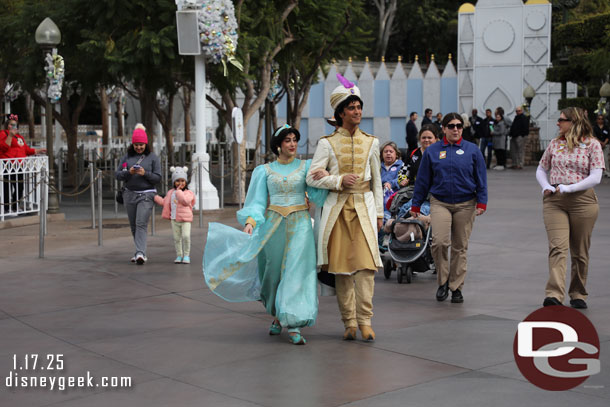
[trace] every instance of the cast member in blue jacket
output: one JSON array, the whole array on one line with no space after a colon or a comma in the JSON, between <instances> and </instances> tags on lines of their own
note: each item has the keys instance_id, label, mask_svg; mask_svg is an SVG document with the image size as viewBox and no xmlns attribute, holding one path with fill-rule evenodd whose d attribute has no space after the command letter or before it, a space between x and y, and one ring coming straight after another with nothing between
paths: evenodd
<instances>
[{"instance_id":1,"label":"cast member in blue jacket","mask_svg":"<svg viewBox=\"0 0 610 407\"><path fill-rule=\"evenodd\" d=\"M473 143L463 140L462 136L463 126L463 118L457 113L449 113L443 118L442 127L444 135L443 139L427 148L422 158L415 185L411 215L417 218L422 204L430 192L430 211L433 240L431 249L437 270L438 289L436 295L437 301L444 301L448 296L448 290L452 292L451 303L463 303L462 291L467 269L467 253L468 243L475 217L484 213L487 205L487 187L486 164L480 149ZM450 263L448 254L449 246L451 250Z\"/></svg>"}]
</instances>

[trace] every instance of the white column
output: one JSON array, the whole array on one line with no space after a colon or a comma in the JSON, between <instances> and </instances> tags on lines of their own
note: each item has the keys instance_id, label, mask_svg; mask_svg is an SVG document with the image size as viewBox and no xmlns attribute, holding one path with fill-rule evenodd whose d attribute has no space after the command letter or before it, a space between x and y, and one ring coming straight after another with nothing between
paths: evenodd
<instances>
[{"instance_id":1,"label":"white column","mask_svg":"<svg viewBox=\"0 0 610 407\"><path fill-rule=\"evenodd\" d=\"M62 128L59 122L59 121L56 120L54 126L54 145L53 143L54 151L54 156L56 161L59 153L59 151L63 146L62 138L61 136L62 132ZM59 103L52 105L58 113L61 113L61 107Z\"/></svg>"},{"instance_id":2,"label":"white column","mask_svg":"<svg viewBox=\"0 0 610 407\"><path fill-rule=\"evenodd\" d=\"M111 102L109 103L108 104L108 147L111 148L112 146L112 107L113 103Z\"/></svg>"},{"instance_id":3,"label":"white column","mask_svg":"<svg viewBox=\"0 0 610 407\"><path fill-rule=\"evenodd\" d=\"M45 126L46 120L46 114L45 107L41 105L41 126L40 124L41 132L41 137L44 143L45 147L46 148L47 148L46 143L46 124ZM47 95L43 96L46 97L46 96Z\"/></svg>"},{"instance_id":4,"label":"white column","mask_svg":"<svg viewBox=\"0 0 610 407\"><path fill-rule=\"evenodd\" d=\"M203 209L219 209L219 199L217 190L210 181L209 172L209 156L206 151L206 143L205 100L205 57L202 55L195 55L195 109L196 139L196 150L192 160L192 175L189 187L195 194L197 201L194 209L199 209L200 203ZM204 169L202 172L202 194L199 193L199 183L198 179L199 175L197 170L200 162L202 163ZM202 202L199 202L199 196L202 196Z\"/></svg>"},{"instance_id":5,"label":"white column","mask_svg":"<svg viewBox=\"0 0 610 407\"><path fill-rule=\"evenodd\" d=\"M162 150L163 146L163 141L164 137L163 132L163 128L161 122L157 118L157 129L156 134L157 132L157 138L156 142L157 144L156 151L160 154Z\"/></svg>"}]
</instances>

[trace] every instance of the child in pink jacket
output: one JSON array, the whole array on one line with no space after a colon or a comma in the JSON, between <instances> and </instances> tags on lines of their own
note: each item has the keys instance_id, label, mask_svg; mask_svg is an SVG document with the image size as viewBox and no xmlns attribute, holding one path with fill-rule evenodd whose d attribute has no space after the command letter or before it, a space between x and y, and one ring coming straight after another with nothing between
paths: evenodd
<instances>
[{"instance_id":1,"label":"child in pink jacket","mask_svg":"<svg viewBox=\"0 0 610 407\"><path fill-rule=\"evenodd\" d=\"M192 210L195 203L195 194L187 188L187 184L188 176L187 175L188 167L171 167L173 189L169 190L164 199L157 194L153 200L158 204L163 206L162 217L171 220L176 253L177 256L173 263L179 263L190 264L190 247L191 223L193 219L193 214Z\"/></svg>"}]
</instances>

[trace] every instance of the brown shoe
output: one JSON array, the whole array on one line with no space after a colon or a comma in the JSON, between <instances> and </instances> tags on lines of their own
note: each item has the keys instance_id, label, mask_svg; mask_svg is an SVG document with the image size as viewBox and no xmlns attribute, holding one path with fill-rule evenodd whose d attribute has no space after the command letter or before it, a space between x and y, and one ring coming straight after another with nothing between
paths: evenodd
<instances>
[{"instance_id":1,"label":"brown shoe","mask_svg":"<svg viewBox=\"0 0 610 407\"><path fill-rule=\"evenodd\" d=\"M343 336L343 340L356 340L357 330L355 327L349 327L347 328L346 328Z\"/></svg>"},{"instance_id":2,"label":"brown shoe","mask_svg":"<svg viewBox=\"0 0 610 407\"><path fill-rule=\"evenodd\" d=\"M365 341L369 342L373 342L375 339L375 334L371 327L371 326L360 325L359 328L361 332L362 338Z\"/></svg>"}]
</instances>

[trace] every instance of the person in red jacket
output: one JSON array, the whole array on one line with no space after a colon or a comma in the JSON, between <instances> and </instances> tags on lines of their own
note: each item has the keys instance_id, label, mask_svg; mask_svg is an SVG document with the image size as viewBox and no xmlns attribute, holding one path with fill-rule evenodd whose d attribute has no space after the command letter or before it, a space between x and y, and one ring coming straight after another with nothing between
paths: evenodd
<instances>
[{"instance_id":1,"label":"person in red jacket","mask_svg":"<svg viewBox=\"0 0 610 407\"><path fill-rule=\"evenodd\" d=\"M22 136L18 134L18 116L14 114L10 114L6 116L5 125L5 129L0 131L0 160L16 158L23 158L32 155L42 153L46 153L46 149L35 149L28 146ZM17 201L23 197L23 175L18 171L10 176L4 174L1 181L3 188L3 201L6 210L12 205L13 212L17 210ZM6 168L8 162L4 161L2 167ZM5 174L7 171L1 171Z\"/></svg>"}]
</instances>

